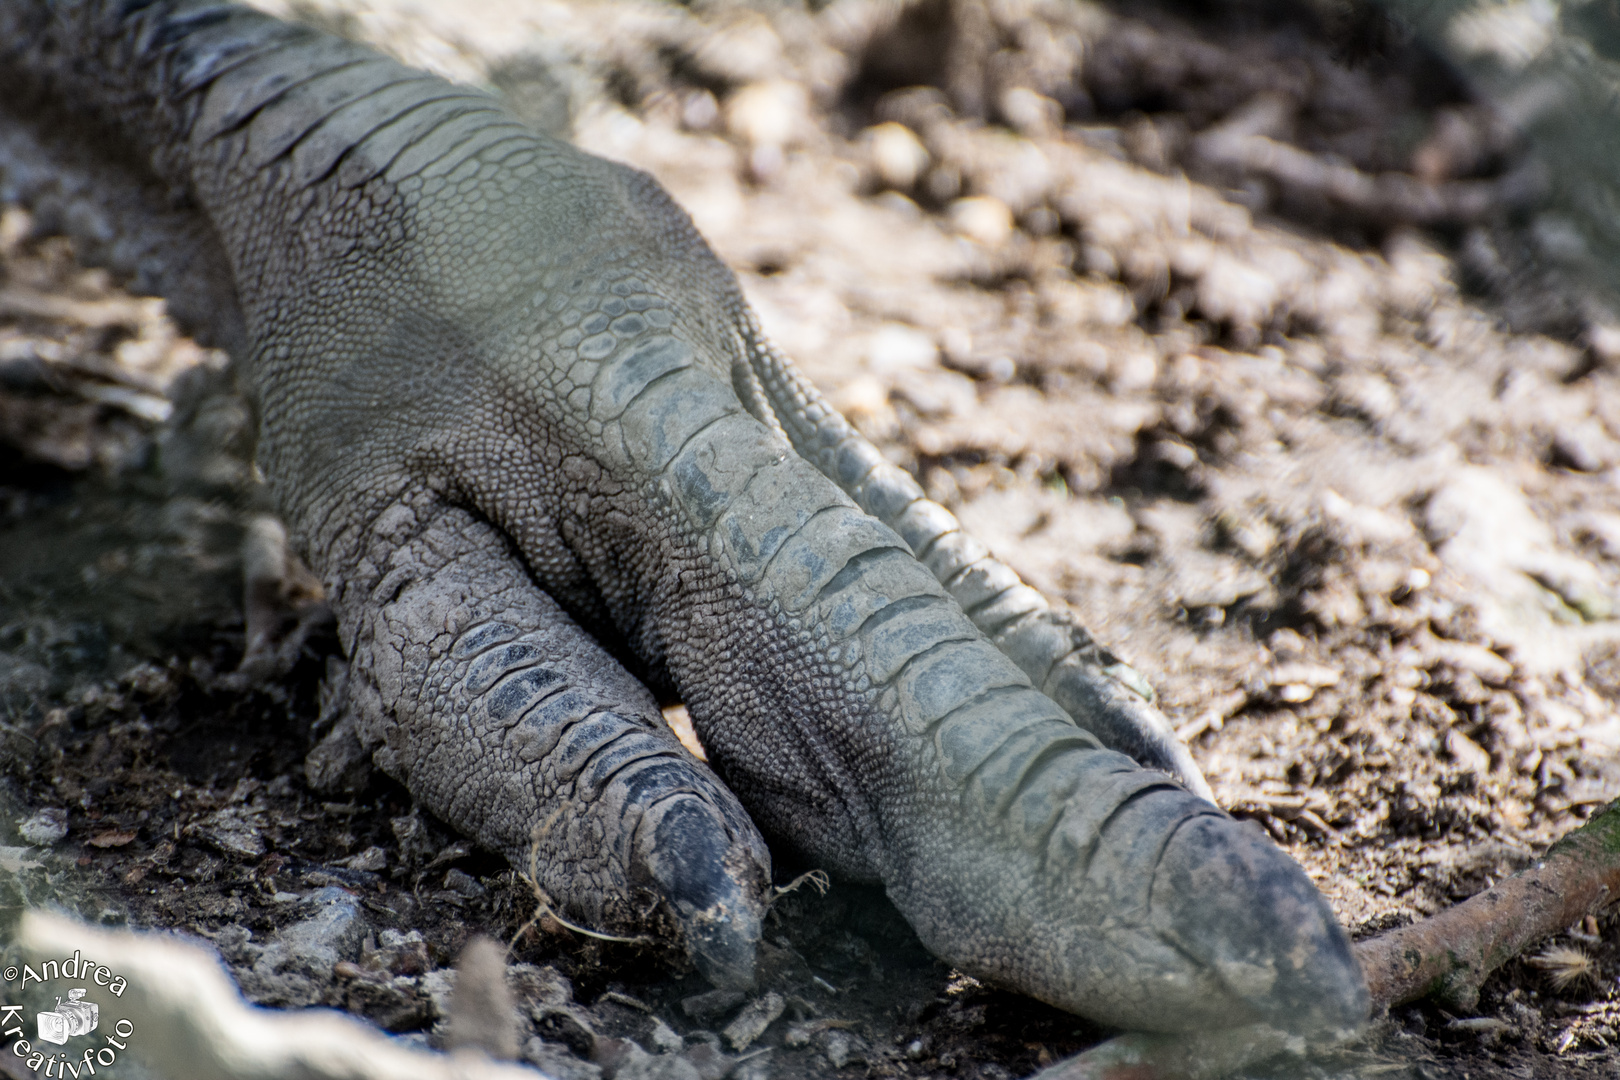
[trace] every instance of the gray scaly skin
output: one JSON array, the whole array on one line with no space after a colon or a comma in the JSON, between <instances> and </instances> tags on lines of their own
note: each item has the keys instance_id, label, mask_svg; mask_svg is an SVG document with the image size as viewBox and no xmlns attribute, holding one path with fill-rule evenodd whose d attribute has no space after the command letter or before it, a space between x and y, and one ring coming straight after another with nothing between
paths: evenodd
<instances>
[{"instance_id":1,"label":"gray scaly skin","mask_svg":"<svg viewBox=\"0 0 1620 1080\"><path fill-rule=\"evenodd\" d=\"M9 191L79 240L82 251L168 298L179 317L233 350L260 417L258 459L299 548L326 582L351 665L352 732L432 812L521 865L538 842L543 886L575 917L619 929L657 923L681 936L701 969L721 985L749 982L771 863L758 829L800 859L855 880L879 881L931 950L963 970L1114 1025L1166 1031L1261 1020L1298 1031L1351 1028L1366 1016L1367 994L1341 928L1296 864L1212 805L1195 767L1121 666L999 563L853 432L763 339L733 279L652 179L525 130L492 101L340 41L219 3L0 1L0 152ZM688 755L659 722L656 698L686 701L715 773Z\"/></svg>"}]
</instances>

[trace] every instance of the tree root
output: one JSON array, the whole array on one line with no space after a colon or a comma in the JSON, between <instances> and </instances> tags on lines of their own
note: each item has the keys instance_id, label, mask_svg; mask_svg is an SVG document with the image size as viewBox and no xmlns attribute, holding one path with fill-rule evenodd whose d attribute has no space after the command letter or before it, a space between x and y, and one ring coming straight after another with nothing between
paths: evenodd
<instances>
[{"instance_id":1,"label":"tree root","mask_svg":"<svg viewBox=\"0 0 1620 1080\"><path fill-rule=\"evenodd\" d=\"M1367 979L1375 1013L1433 994L1462 1009L1476 1005L1481 984L1490 973L1531 945L1620 900L1620 799L1556 843L1535 865L1435 916L1357 944L1356 953ZM1229 1031L1178 1036L1126 1033L1038 1073L1030 1080L1213 1080L1283 1053L1301 1053L1304 1041L1262 1025Z\"/></svg>"}]
</instances>

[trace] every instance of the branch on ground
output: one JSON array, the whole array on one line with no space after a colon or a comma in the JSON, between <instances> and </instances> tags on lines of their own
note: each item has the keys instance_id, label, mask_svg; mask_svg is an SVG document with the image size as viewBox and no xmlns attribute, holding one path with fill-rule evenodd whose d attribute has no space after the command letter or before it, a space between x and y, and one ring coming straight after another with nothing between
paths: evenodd
<instances>
[{"instance_id":1,"label":"branch on ground","mask_svg":"<svg viewBox=\"0 0 1620 1080\"><path fill-rule=\"evenodd\" d=\"M1432 917L1358 944L1357 951L1376 1008L1383 1008L1435 994L1452 1005L1470 1009L1477 1001L1480 985L1491 972L1532 945L1620 899L1620 800L1614 801L1581 827L1554 844L1541 861L1487 890Z\"/></svg>"},{"instance_id":2,"label":"branch on ground","mask_svg":"<svg viewBox=\"0 0 1620 1080\"><path fill-rule=\"evenodd\" d=\"M1327 206L1343 214L1388 227L1401 224L1434 226L1470 224L1534 202L1545 188L1546 178L1541 167L1532 161L1497 179L1433 181L1402 172L1370 173L1328 155L1315 154L1273 136L1289 125L1294 104L1270 95L1262 95L1229 118L1198 136L1191 148L1192 163L1232 179L1253 177L1271 182L1297 203Z\"/></svg>"}]
</instances>

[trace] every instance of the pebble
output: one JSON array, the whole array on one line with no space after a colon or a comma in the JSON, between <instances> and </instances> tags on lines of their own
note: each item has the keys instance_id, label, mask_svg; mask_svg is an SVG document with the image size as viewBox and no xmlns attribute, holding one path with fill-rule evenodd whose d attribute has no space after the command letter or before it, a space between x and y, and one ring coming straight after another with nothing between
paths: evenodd
<instances>
[{"instance_id":1,"label":"pebble","mask_svg":"<svg viewBox=\"0 0 1620 1080\"><path fill-rule=\"evenodd\" d=\"M694 1064L681 1056L651 1055L633 1042L628 1042L626 1051L613 1074L615 1080L704 1080L703 1075Z\"/></svg>"},{"instance_id":2,"label":"pebble","mask_svg":"<svg viewBox=\"0 0 1620 1080\"><path fill-rule=\"evenodd\" d=\"M701 1023L708 1023L719 1018L743 1003L747 997L742 991L727 989L715 989L682 999L682 1008L687 1016Z\"/></svg>"},{"instance_id":3,"label":"pebble","mask_svg":"<svg viewBox=\"0 0 1620 1080\"><path fill-rule=\"evenodd\" d=\"M414 808L410 814L390 819L390 825L396 839L401 860L409 865L425 862L435 854L435 844L430 829Z\"/></svg>"},{"instance_id":4,"label":"pebble","mask_svg":"<svg viewBox=\"0 0 1620 1080\"><path fill-rule=\"evenodd\" d=\"M825 1032L822 1038L822 1049L830 1064L835 1068L840 1068L853 1061L865 1061L867 1049L863 1040L849 1032L835 1029Z\"/></svg>"},{"instance_id":5,"label":"pebble","mask_svg":"<svg viewBox=\"0 0 1620 1080\"><path fill-rule=\"evenodd\" d=\"M677 1033L661 1018L654 1017L649 1039L657 1053L664 1054L682 1050L685 1044L681 1036Z\"/></svg>"},{"instance_id":6,"label":"pebble","mask_svg":"<svg viewBox=\"0 0 1620 1080\"><path fill-rule=\"evenodd\" d=\"M1005 204L991 196L972 196L954 200L947 209L947 217L955 230L968 238L988 247L998 246L1009 238L1014 228L1013 214Z\"/></svg>"},{"instance_id":7,"label":"pebble","mask_svg":"<svg viewBox=\"0 0 1620 1080\"><path fill-rule=\"evenodd\" d=\"M535 1035L529 1038L524 1046L522 1056L524 1061L537 1067L545 1076L560 1080L600 1080L604 1072L599 1065L584 1061L572 1054L567 1047L560 1044L547 1042Z\"/></svg>"},{"instance_id":8,"label":"pebble","mask_svg":"<svg viewBox=\"0 0 1620 1080\"><path fill-rule=\"evenodd\" d=\"M809 101L807 91L800 84L786 80L767 80L745 86L732 94L726 103L724 116L727 131L735 137L756 147L765 146L782 147L795 140L808 126Z\"/></svg>"},{"instance_id":9,"label":"pebble","mask_svg":"<svg viewBox=\"0 0 1620 1080\"><path fill-rule=\"evenodd\" d=\"M420 978L419 987L422 994L429 1000L435 1019L444 1019L450 1015L450 1005L454 990L455 980L455 970L450 968L440 968L426 973Z\"/></svg>"},{"instance_id":10,"label":"pebble","mask_svg":"<svg viewBox=\"0 0 1620 1080\"><path fill-rule=\"evenodd\" d=\"M1491 1017L1474 1017L1451 1020L1444 1028L1449 1033L1472 1035L1487 1045L1493 1045L1505 1037L1515 1033L1512 1025L1499 1019Z\"/></svg>"},{"instance_id":11,"label":"pebble","mask_svg":"<svg viewBox=\"0 0 1620 1080\"><path fill-rule=\"evenodd\" d=\"M367 848L358 854L342 861L339 865L354 870L370 872L379 872L387 868L387 855L385 849L375 845Z\"/></svg>"},{"instance_id":12,"label":"pebble","mask_svg":"<svg viewBox=\"0 0 1620 1080\"><path fill-rule=\"evenodd\" d=\"M33 814L22 823L19 830L24 841L32 845L46 847L53 846L65 838L68 832L68 817L67 810L63 808L44 808Z\"/></svg>"},{"instance_id":13,"label":"pebble","mask_svg":"<svg viewBox=\"0 0 1620 1080\"><path fill-rule=\"evenodd\" d=\"M377 948L373 949L368 946L362 949L362 960L366 965L398 975L416 976L431 967L427 944L419 931L414 929L406 933L393 929L385 929L378 936Z\"/></svg>"},{"instance_id":14,"label":"pebble","mask_svg":"<svg viewBox=\"0 0 1620 1080\"><path fill-rule=\"evenodd\" d=\"M530 964L516 964L508 967L508 978L520 1000L531 1002L533 1006L553 1008L567 1007L574 1002L572 982L549 965L543 967Z\"/></svg>"},{"instance_id":15,"label":"pebble","mask_svg":"<svg viewBox=\"0 0 1620 1080\"><path fill-rule=\"evenodd\" d=\"M871 335L865 350L867 362L874 371L881 374L905 370L932 368L938 362L938 349L931 337L918 329L898 323L885 323Z\"/></svg>"},{"instance_id":16,"label":"pebble","mask_svg":"<svg viewBox=\"0 0 1620 1080\"><path fill-rule=\"evenodd\" d=\"M907 191L913 187L930 163L930 154L914 133L902 124L887 122L868 129L864 134L867 141L872 167L885 185L896 190Z\"/></svg>"},{"instance_id":17,"label":"pebble","mask_svg":"<svg viewBox=\"0 0 1620 1080\"><path fill-rule=\"evenodd\" d=\"M1599 422L1589 419L1566 426L1556 432L1552 441L1552 454L1554 463L1564 465L1576 471L1595 473L1610 467L1620 456L1620 448Z\"/></svg>"},{"instance_id":18,"label":"pebble","mask_svg":"<svg viewBox=\"0 0 1620 1080\"><path fill-rule=\"evenodd\" d=\"M266 845L259 829L240 808L228 807L212 814L191 828L196 835L225 854L249 858L257 858L265 853Z\"/></svg>"},{"instance_id":19,"label":"pebble","mask_svg":"<svg viewBox=\"0 0 1620 1080\"><path fill-rule=\"evenodd\" d=\"M254 969L267 976L289 971L301 972L321 977L328 976L340 961L352 959L369 927L355 895L334 885L313 891L304 902L314 908L314 914L305 920L282 928L265 948Z\"/></svg>"},{"instance_id":20,"label":"pebble","mask_svg":"<svg viewBox=\"0 0 1620 1080\"><path fill-rule=\"evenodd\" d=\"M744 1050L763 1034L770 1024L780 1017L785 1009L785 1002L781 994L771 991L749 1003L730 1024L723 1029L722 1035L735 1052Z\"/></svg>"},{"instance_id":21,"label":"pebble","mask_svg":"<svg viewBox=\"0 0 1620 1080\"><path fill-rule=\"evenodd\" d=\"M729 1074L735 1066L735 1060L724 1054L718 1047L718 1038L709 1032L692 1033L708 1036L708 1040L694 1042L683 1051L681 1056L694 1065L703 1080L721 1080Z\"/></svg>"},{"instance_id":22,"label":"pebble","mask_svg":"<svg viewBox=\"0 0 1620 1080\"><path fill-rule=\"evenodd\" d=\"M445 888L469 899L478 899L485 895L487 890L481 883L468 874L458 869L451 869L446 875L444 881Z\"/></svg>"}]
</instances>

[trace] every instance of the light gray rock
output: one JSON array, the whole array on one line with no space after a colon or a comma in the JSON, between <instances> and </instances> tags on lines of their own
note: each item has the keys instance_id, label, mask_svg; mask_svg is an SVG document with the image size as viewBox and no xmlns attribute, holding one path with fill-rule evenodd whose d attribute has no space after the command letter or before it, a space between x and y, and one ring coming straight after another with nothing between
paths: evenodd
<instances>
[{"instance_id":1,"label":"light gray rock","mask_svg":"<svg viewBox=\"0 0 1620 1080\"><path fill-rule=\"evenodd\" d=\"M785 1008L785 1001L779 993L771 991L749 1003L721 1033L735 1052L744 1050L762 1035L769 1026L782 1015Z\"/></svg>"},{"instance_id":2,"label":"light gray rock","mask_svg":"<svg viewBox=\"0 0 1620 1080\"><path fill-rule=\"evenodd\" d=\"M63 840L69 831L67 810L63 808L42 808L22 822L19 828L22 838L26 843L43 847L53 846Z\"/></svg>"}]
</instances>

